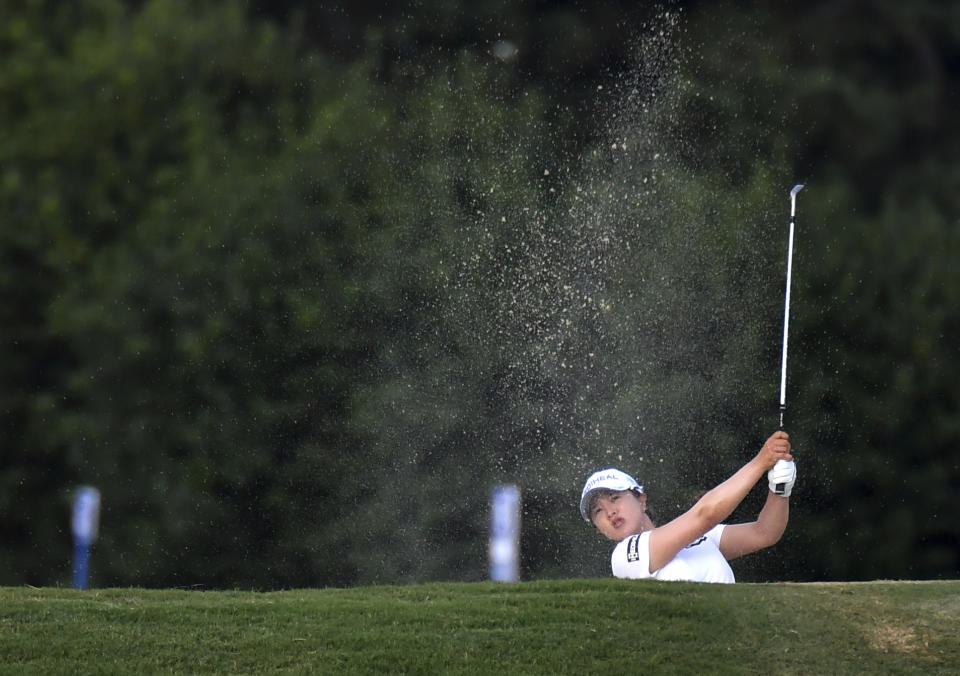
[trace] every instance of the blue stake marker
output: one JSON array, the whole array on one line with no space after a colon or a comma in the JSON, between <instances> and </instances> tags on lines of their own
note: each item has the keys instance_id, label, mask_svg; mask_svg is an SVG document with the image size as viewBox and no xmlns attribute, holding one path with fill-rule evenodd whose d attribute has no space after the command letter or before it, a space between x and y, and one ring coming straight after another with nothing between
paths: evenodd
<instances>
[{"instance_id":1,"label":"blue stake marker","mask_svg":"<svg viewBox=\"0 0 960 676\"><path fill-rule=\"evenodd\" d=\"M520 501L519 487L512 485L504 485L496 488L493 492L491 502L491 529L489 545L490 571L492 580L500 582L517 582L519 578Z\"/></svg>"},{"instance_id":2,"label":"blue stake marker","mask_svg":"<svg viewBox=\"0 0 960 676\"><path fill-rule=\"evenodd\" d=\"M75 551L74 556L73 581L73 588L82 590L87 588L90 547L96 539L98 534L100 503L100 494L97 489L89 486L79 488L74 502L72 524Z\"/></svg>"}]
</instances>

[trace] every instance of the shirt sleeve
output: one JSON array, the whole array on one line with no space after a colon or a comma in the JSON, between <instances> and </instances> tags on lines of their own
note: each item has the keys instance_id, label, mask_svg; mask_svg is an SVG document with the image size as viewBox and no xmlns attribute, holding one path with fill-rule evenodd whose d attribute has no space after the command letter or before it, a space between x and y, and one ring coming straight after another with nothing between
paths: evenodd
<instances>
[{"instance_id":1,"label":"shirt sleeve","mask_svg":"<svg viewBox=\"0 0 960 676\"><path fill-rule=\"evenodd\" d=\"M706 533L705 536L713 542L719 550L720 546L720 543L725 525L721 523L716 526Z\"/></svg>"},{"instance_id":2,"label":"shirt sleeve","mask_svg":"<svg viewBox=\"0 0 960 676\"><path fill-rule=\"evenodd\" d=\"M635 579L651 578L649 561L650 557L649 546L650 530L643 533L630 536L616 545L611 556L611 566L613 575L618 578Z\"/></svg>"}]
</instances>

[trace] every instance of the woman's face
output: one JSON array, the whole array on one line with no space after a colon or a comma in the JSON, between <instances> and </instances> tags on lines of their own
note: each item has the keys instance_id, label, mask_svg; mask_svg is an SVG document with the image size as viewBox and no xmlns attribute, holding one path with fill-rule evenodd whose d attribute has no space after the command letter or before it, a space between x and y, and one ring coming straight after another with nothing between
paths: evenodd
<instances>
[{"instance_id":1,"label":"woman's face","mask_svg":"<svg viewBox=\"0 0 960 676\"><path fill-rule=\"evenodd\" d=\"M646 514L645 508L646 496L642 494L638 495L632 491L627 490L601 494L594 499L591 508L591 518L598 531L609 539L619 542L627 537L653 528L652 522Z\"/></svg>"}]
</instances>

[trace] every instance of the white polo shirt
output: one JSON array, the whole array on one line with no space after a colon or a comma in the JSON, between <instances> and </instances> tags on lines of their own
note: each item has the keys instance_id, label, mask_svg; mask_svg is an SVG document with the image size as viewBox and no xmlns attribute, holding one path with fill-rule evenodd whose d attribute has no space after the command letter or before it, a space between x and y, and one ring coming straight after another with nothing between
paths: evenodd
<instances>
[{"instance_id":1,"label":"white polo shirt","mask_svg":"<svg viewBox=\"0 0 960 676\"><path fill-rule=\"evenodd\" d=\"M627 537L616 546L611 556L612 574L618 578L639 579L650 578L673 581L687 581L717 583L735 583L734 574L729 564L719 549L720 539L725 525L720 523L703 536L678 552L674 558L662 567L652 573L649 572L650 553L649 548L650 531Z\"/></svg>"}]
</instances>

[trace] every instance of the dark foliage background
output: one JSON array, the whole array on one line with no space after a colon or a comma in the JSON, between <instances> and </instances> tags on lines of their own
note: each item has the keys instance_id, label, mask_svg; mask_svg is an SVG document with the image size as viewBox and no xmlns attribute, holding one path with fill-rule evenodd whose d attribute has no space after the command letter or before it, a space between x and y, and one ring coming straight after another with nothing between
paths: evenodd
<instances>
[{"instance_id":1,"label":"dark foliage background","mask_svg":"<svg viewBox=\"0 0 960 676\"><path fill-rule=\"evenodd\" d=\"M95 484L103 494L102 529L93 553L92 584L272 588L485 579L488 495L498 482L517 483L523 493L523 578L606 576L608 547L580 521L576 506L583 477L600 466L617 465L642 478L663 521L745 461L777 424L788 191L800 181L787 419L801 470L788 534L777 547L736 564L740 580L952 579L960 573L957 361L960 230L960 132L960 7L938 2L670 3L503 1L386 3L210 2L196 8L168 0L61 3L32 0L0 8L0 584L66 585L71 566L70 504L78 485ZM750 518L763 494L760 488L736 518Z\"/></svg>"}]
</instances>

